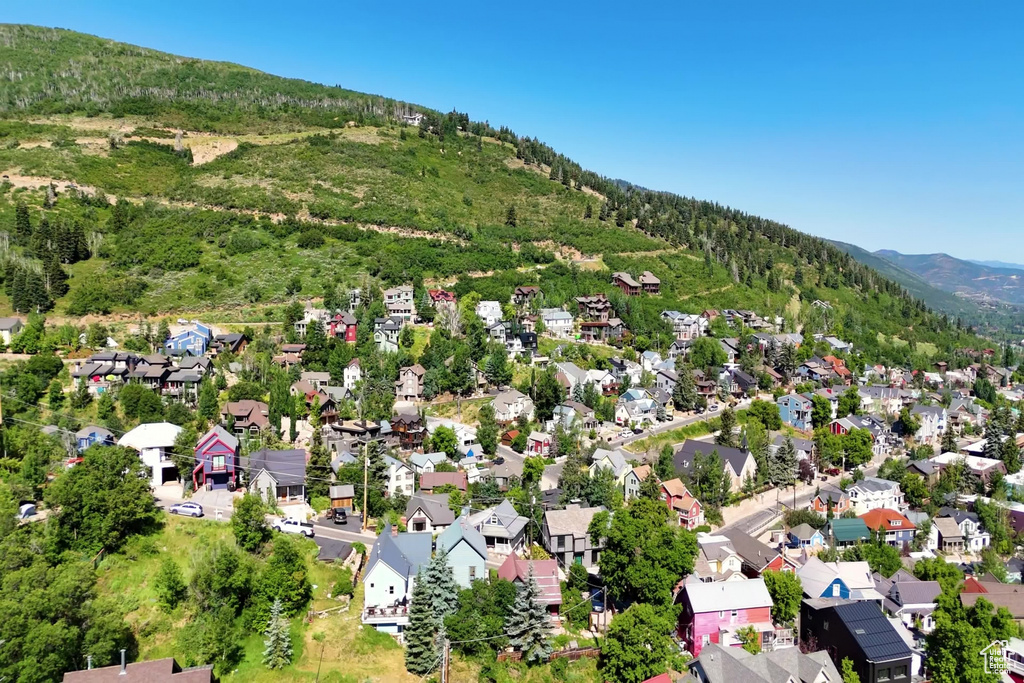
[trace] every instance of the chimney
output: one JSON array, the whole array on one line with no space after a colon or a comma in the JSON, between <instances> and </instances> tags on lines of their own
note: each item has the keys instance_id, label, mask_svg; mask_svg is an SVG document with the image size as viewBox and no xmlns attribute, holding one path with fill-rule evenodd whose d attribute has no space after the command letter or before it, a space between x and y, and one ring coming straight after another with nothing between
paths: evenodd
<instances>
[{"instance_id":1,"label":"chimney","mask_svg":"<svg viewBox=\"0 0 1024 683\"><path fill-rule=\"evenodd\" d=\"M119 675L126 675L126 650L122 648L120 652L121 654L121 666L120 670Z\"/></svg>"},{"instance_id":2,"label":"chimney","mask_svg":"<svg viewBox=\"0 0 1024 683\"><path fill-rule=\"evenodd\" d=\"M391 527L391 536L396 538L399 532L397 524Z\"/></svg>"}]
</instances>

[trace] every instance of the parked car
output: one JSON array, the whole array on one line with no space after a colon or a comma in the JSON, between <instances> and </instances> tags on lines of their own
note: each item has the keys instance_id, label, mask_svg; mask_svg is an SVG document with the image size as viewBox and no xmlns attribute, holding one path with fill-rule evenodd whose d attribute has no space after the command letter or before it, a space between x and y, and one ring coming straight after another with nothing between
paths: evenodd
<instances>
[{"instance_id":1,"label":"parked car","mask_svg":"<svg viewBox=\"0 0 1024 683\"><path fill-rule=\"evenodd\" d=\"M169 511L172 514L189 516L198 518L204 515L203 509L201 505L193 502L184 502L182 503L176 503L170 506Z\"/></svg>"},{"instance_id":2,"label":"parked car","mask_svg":"<svg viewBox=\"0 0 1024 683\"><path fill-rule=\"evenodd\" d=\"M709 412L716 412L720 409L720 405L718 404L714 404L709 407Z\"/></svg>"},{"instance_id":3,"label":"parked car","mask_svg":"<svg viewBox=\"0 0 1024 683\"><path fill-rule=\"evenodd\" d=\"M643 428L638 426L633 429L633 434L642 434L644 430L643 429Z\"/></svg>"},{"instance_id":4,"label":"parked car","mask_svg":"<svg viewBox=\"0 0 1024 683\"><path fill-rule=\"evenodd\" d=\"M632 435L633 432L629 429L627 428L623 428L619 433L619 437L622 438L626 438Z\"/></svg>"},{"instance_id":5,"label":"parked car","mask_svg":"<svg viewBox=\"0 0 1024 683\"><path fill-rule=\"evenodd\" d=\"M604 612L604 600L602 594L602 589L592 588L590 594L590 598L592 605L592 611L595 612L600 613Z\"/></svg>"},{"instance_id":6,"label":"parked car","mask_svg":"<svg viewBox=\"0 0 1024 683\"><path fill-rule=\"evenodd\" d=\"M348 516L345 510L339 508L332 514L333 523L337 525L347 525Z\"/></svg>"},{"instance_id":7,"label":"parked car","mask_svg":"<svg viewBox=\"0 0 1024 683\"><path fill-rule=\"evenodd\" d=\"M273 523L273 528L284 533L300 534L312 539L315 533L313 525L311 523L293 519L281 519Z\"/></svg>"}]
</instances>

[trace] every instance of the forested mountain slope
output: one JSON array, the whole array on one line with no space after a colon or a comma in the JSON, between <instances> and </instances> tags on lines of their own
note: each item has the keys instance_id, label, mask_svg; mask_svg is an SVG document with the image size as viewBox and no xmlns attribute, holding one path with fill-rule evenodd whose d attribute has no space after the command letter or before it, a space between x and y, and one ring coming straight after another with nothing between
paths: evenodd
<instances>
[{"instance_id":1,"label":"forested mountain slope","mask_svg":"<svg viewBox=\"0 0 1024 683\"><path fill-rule=\"evenodd\" d=\"M183 58L68 31L0 25L0 65L9 76L0 83L0 195L0 226L8 235L4 257L5 309L50 308L72 315L117 312L221 311L240 320L275 319L274 304L363 283L449 283L459 293L506 300L516 284L542 283L549 305L562 305L576 295L610 290L609 272L653 270L664 282L662 297L615 299L616 311L644 343L667 343L667 326L658 316L663 309L749 308L787 318L787 327L835 333L882 357L926 363L928 354L981 343L890 280L823 240L715 203L640 188L587 171L537 140L473 121L464 113L443 114L403 102L266 74L236 65ZM403 116L419 112L425 119L419 127L404 125ZM817 298L833 304L827 315L809 304Z\"/></svg>"}]
</instances>

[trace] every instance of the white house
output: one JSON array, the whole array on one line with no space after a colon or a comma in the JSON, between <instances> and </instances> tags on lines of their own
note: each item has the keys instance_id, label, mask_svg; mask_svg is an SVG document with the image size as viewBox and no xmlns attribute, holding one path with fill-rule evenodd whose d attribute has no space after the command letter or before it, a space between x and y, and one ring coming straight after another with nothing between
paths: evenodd
<instances>
[{"instance_id":1,"label":"white house","mask_svg":"<svg viewBox=\"0 0 1024 683\"><path fill-rule=\"evenodd\" d=\"M867 477L848 486L847 493L850 499L852 508L858 516L875 509L883 508L895 510L902 512L907 508L903 494L898 483L875 477Z\"/></svg>"},{"instance_id":2,"label":"white house","mask_svg":"<svg viewBox=\"0 0 1024 683\"><path fill-rule=\"evenodd\" d=\"M498 322L502 319L502 315L501 304L497 301L480 301L476 307L476 314L483 320L485 327L491 326Z\"/></svg>"},{"instance_id":3,"label":"white house","mask_svg":"<svg viewBox=\"0 0 1024 683\"><path fill-rule=\"evenodd\" d=\"M951 508L942 508L935 519L950 518L958 526L964 540L964 550L976 554L980 552L991 544L991 534L981 526L978 516L974 513ZM935 551L939 549L939 530L936 525L932 524L929 533L927 549Z\"/></svg>"},{"instance_id":4,"label":"white house","mask_svg":"<svg viewBox=\"0 0 1024 683\"><path fill-rule=\"evenodd\" d=\"M416 313L415 306L413 300L414 291L412 285L403 285L396 287L387 289L383 291L384 303L389 316L399 317L406 322L411 322Z\"/></svg>"},{"instance_id":5,"label":"white house","mask_svg":"<svg viewBox=\"0 0 1024 683\"><path fill-rule=\"evenodd\" d=\"M509 423L517 420L521 415L525 415L527 420L532 420L534 415L534 405L532 399L515 389L510 389L495 396L492 402L496 421L500 423Z\"/></svg>"},{"instance_id":6,"label":"white house","mask_svg":"<svg viewBox=\"0 0 1024 683\"><path fill-rule=\"evenodd\" d=\"M7 317L9 318L0 318L0 338L4 345L9 345L11 341L21 330L23 325L20 319Z\"/></svg>"},{"instance_id":7,"label":"white house","mask_svg":"<svg viewBox=\"0 0 1024 683\"><path fill-rule=\"evenodd\" d=\"M571 335L573 328L573 318L571 314L559 308L547 308L540 310L539 315L540 320L544 323L546 330L549 335L562 338L566 338Z\"/></svg>"},{"instance_id":8,"label":"white house","mask_svg":"<svg viewBox=\"0 0 1024 683\"><path fill-rule=\"evenodd\" d=\"M937 443L946 428L947 418L947 410L942 406L933 406L917 404L909 412L919 420L920 427L914 437L920 441L928 443Z\"/></svg>"},{"instance_id":9,"label":"white house","mask_svg":"<svg viewBox=\"0 0 1024 683\"><path fill-rule=\"evenodd\" d=\"M599 448L594 452L589 470L592 478L600 469L608 469L614 474L616 482L619 486L623 485L626 475L633 469L621 450L607 450Z\"/></svg>"},{"instance_id":10,"label":"white house","mask_svg":"<svg viewBox=\"0 0 1024 683\"><path fill-rule=\"evenodd\" d=\"M414 453L409 457L409 462L414 472L420 474L436 471L436 466L445 462L449 462L447 456L444 452L434 452L430 453Z\"/></svg>"},{"instance_id":11,"label":"white house","mask_svg":"<svg viewBox=\"0 0 1024 683\"><path fill-rule=\"evenodd\" d=\"M408 502L405 510L406 524L407 528L410 532L436 534L448 528L455 521L455 516L448 504L449 494L429 494L420 492L411 497Z\"/></svg>"},{"instance_id":12,"label":"white house","mask_svg":"<svg viewBox=\"0 0 1024 683\"><path fill-rule=\"evenodd\" d=\"M431 534L421 533L397 533L387 524L370 551L363 578L365 589L362 623L401 638L404 628L409 624L408 609L417 573L429 563L432 554L433 538Z\"/></svg>"},{"instance_id":13,"label":"white house","mask_svg":"<svg viewBox=\"0 0 1024 683\"><path fill-rule=\"evenodd\" d=\"M388 483L386 491L390 494L398 494L410 496L414 493L415 487L415 475L412 469L404 463L390 456L385 455L385 462L387 466Z\"/></svg>"},{"instance_id":14,"label":"white house","mask_svg":"<svg viewBox=\"0 0 1024 683\"><path fill-rule=\"evenodd\" d=\"M657 402L650 398L643 398L637 400L619 401L615 410L615 423L621 426L628 426L641 427L655 423L657 419Z\"/></svg>"},{"instance_id":15,"label":"white house","mask_svg":"<svg viewBox=\"0 0 1024 683\"><path fill-rule=\"evenodd\" d=\"M174 482L179 474L184 475L189 473L178 473L171 456L177 436L182 432L182 427L167 422L141 424L122 436L117 445L134 449L139 452L141 461L150 471L151 486L156 487L169 482Z\"/></svg>"},{"instance_id":16,"label":"white house","mask_svg":"<svg viewBox=\"0 0 1024 683\"><path fill-rule=\"evenodd\" d=\"M359 358L353 358L348 364L343 371L343 382L344 388L354 392L362 378L361 367Z\"/></svg>"}]
</instances>

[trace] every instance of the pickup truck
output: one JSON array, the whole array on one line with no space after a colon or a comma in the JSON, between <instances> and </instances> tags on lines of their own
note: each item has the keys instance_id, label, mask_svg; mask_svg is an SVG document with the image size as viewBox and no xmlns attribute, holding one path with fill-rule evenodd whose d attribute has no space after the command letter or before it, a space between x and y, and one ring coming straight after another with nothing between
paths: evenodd
<instances>
[{"instance_id":1,"label":"pickup truck","mask_svg":"<svg viewBox=\"0 0 1024 683\"><path fill-rule=\"evenodd\" d=\"M305 536L310 539L315 535L314 528L312 523L302 521L294 519L282 519L274 522L273 528L284 533L300 534Z\"/></svg>"}]
</instances>

